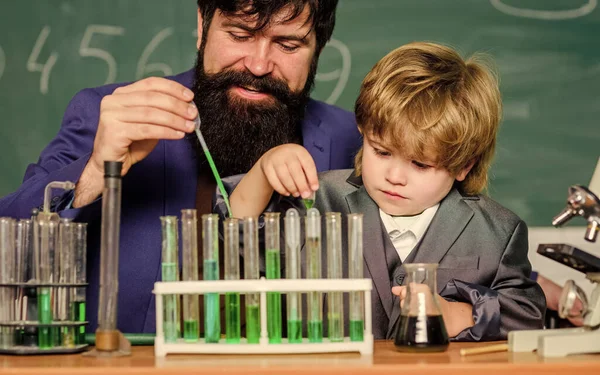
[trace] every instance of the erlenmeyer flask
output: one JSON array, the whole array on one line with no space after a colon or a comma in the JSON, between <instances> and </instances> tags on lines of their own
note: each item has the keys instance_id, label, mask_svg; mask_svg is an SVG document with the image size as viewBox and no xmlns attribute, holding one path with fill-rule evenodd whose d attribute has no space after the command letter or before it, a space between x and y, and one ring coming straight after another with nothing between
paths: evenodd
<instances>
[{"instance_id":1,"label":"erlenmeyer flask","mask_svg":"<svg viewBox=\"0 0 600 375\"><path fill-rule=\"evenodd\" d=\"M395 345L398 351L425 352L445 351L448 345L448 337L441 310L436 298L436 272L438 265L434 264L414 263L416 264L403 264L407 274L407 294L402 309L399 323L395 338Z\"/></svg>"}]
</instances>

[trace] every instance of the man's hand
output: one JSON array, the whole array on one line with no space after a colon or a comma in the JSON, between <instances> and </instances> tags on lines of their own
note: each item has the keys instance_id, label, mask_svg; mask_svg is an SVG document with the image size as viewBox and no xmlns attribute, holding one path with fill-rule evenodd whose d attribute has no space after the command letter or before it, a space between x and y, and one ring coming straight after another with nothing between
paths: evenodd
<instances>
[{"instance_id":1,"label":"man's hand","mask_svg":"<svg viewBox=\"0 0 600 375\"><path fill-rule=\"evenodd\" d=\"M102 99L98 127L91 156L80 178L75 191L74 207L80 207L93 201L102 191L103 168L104 161L123 161L122 175L126 174L132 165L144 159L155 147L160 139L182 139L186 133L194 130L194 120L198 112L192 101L193 93L181 84L164 78L151 77L117 89Z\"/></svg>"},{"instance_id":2,"label":"man's hand","mask_svg":"<svg viewBox=\"0 0 600 375\"><path fill-rule=\"evenodd\" d=\"M472 314L472 307L470 304L461 302L451 302L447 301L436 293L435 298L441 310L437 311L431 306L427 306L426 315L432 315L442 313L447 332L450 338L457 335L462 331L474 325ZM425 299L430 305L433 300L431 290L427 285L412 283L411 286L412 298L417 298L416 295L420 293L425 294ZM402 308L407 297L408 286L396 286L392 288L392 293L400 297L400 307Z\"/></svg>"},{"instance_id":3,"label":"man's hand","mask_svg":"<svg viewBox=\"0 0 600 375\"><path fill-rule=\"evenodd\" d=\"M262 171L272 188L280 194L286 196L290 195L297 197L307 198L319 188L316 166L310 154L304 147L294 144L285 144L271 149L260 158L259 163Z\"/></svg>"}]
</instances>

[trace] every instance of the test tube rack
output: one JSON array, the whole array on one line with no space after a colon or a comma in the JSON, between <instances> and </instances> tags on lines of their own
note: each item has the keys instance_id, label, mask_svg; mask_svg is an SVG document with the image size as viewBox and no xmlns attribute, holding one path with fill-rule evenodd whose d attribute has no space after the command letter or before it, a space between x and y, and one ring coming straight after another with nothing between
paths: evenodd
<instances>
[{"instance_id":1,"label":"test tube rack","mask_svg":"<svg viewBox=\"0 0 600 375\"><path fill-rule=\"evenodd\" d=\"M163 357L170 353L189 354L296 354L321 353L358 352L364 355L371 355L373 351L372 316L371 297L372 279L287 279L268 280L263 277L258 280L231 280L160 282L155 283L153 292L156 296L156 321L155 356ZM342 342L331 342L323 336L323 342L317 343L308 342L308 338L303 338L302 343L288 343L286 339L279 343L269 343L267 328L267 292L279 292L283 294L293 292L305 293L312 292L364 292L365 319L363 341L350 341L349 337L345 337ZM171 343L165 342L163 326L163 298L168 295L182 295L186 294L201 295L208 293L222 293L235 292L242 294L253 293L260 293L260 319L261 335L259 343L247 343L244 338L237 344L226 343L223 338L217 343L207 343L201 338L196 342L187 342L180 338L177 342Z\"/></svg>"},{"instance_id":2,"label":"test tube rack","mask_svg":"<svg viewBox=\"0 0 600 375\"><path fill-rule=\"evenodd\" d=\"M9 308L14 308L14 316L26 318L17 320L0 320L0 336L12 343L7 345L0 342L0 354L26 355L45 354L66 354L83 352L88 346L85 340L85 334L80 330L89 322L83 321L62 320L44 324L37 319L37 300L28 303L28 297L18 299L15 299L14 304ZM52 289L51 296L51 302L60 293L68 293L75 288L87 288L87 283L47 283L27 282L25 283L0 283L0 290L6 291L5 295L26 296L29 290L33 291L35 296L37 288L47 288ZM44 328L49 328L50 332L49 336L53 342L51 348L40 348L36 342L28 342L26 337L30 336L37 340L38 331ZM70 330L73 342L64 343L61 338L65 330Z\"/></svg>"}]
</instances>

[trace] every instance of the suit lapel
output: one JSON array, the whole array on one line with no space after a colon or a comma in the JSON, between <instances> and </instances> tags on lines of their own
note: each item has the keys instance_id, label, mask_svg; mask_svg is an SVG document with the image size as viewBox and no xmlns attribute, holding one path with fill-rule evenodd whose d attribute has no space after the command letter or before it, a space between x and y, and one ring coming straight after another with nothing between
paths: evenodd
<instances>
[{"instance_id":1,"label":"suit lapel","mask_svg":"<svg viewBox=\"0 0 600 375\"><path fill-rule=\"evenodd\" d=\"M320 128L321 120L315 113L317 111L311 110L311 106L315 103L311 100L308 105L302 125L303 143L304 147L309 151L315 162L318 173L319 172L330 170L331 166L331 137L324 131Z\"/></svg>"},{"instance_id":2,"label":"suit lapel","mask_svg":"<svg viewBox=\"0 0 600 375\"><path fill-rule=\"evenodd\" d=\"M473 216L473 211L464 201L462 196L456 189L452 189L445 199L441 203L439 208L421 242L417 246L416 252L413 263L439 263L462 232Z\"/></svg>"},{"instance_id":3,"label":"suit lapel","mask_svg":"<svg viewBox=\"0 0 600 375\"><path fill-rule=\"evenodd\" d=\"M378 207L368 194L362 185L358 190L345 196L351 213L363 213L363 243L368 245L364 250L364 257L368 271L381 300L387 316L390 317L392 312L392 299L391 288L382 235L382 229Z\"/></svg>"}]
</instances>

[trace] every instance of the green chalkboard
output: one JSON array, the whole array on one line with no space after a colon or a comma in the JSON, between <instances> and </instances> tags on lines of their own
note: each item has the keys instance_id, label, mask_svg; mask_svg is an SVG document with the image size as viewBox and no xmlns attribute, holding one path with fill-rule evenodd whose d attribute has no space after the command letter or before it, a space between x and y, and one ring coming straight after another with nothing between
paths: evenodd
<instances>
[{"instance_id":1,"label":"green chalkboard","mask_svg":"<svg viewBox=\"0 0 600 375\"><path fill-rule=\"evenodd\" d=\"M576 183L587 184L600 152L600 10L594 0L340 0L334 38L322 55L314 97L352 110L361 80L377 60L397 46L415 40L436 41L455 46L464 56L480 50L495 58L500 75L505 111L490 193L494 198L515 211L531 225L548 225L550 218L562 208L568 185ZM133 80L144 76L176 73L192 68L195 58L196 0L5 0L0 2L0 177L0 197L18 188L27 164L36 161L41 150L56 133L68 101L80 89L110 82Z\"/></svg>"}]
</instances>

